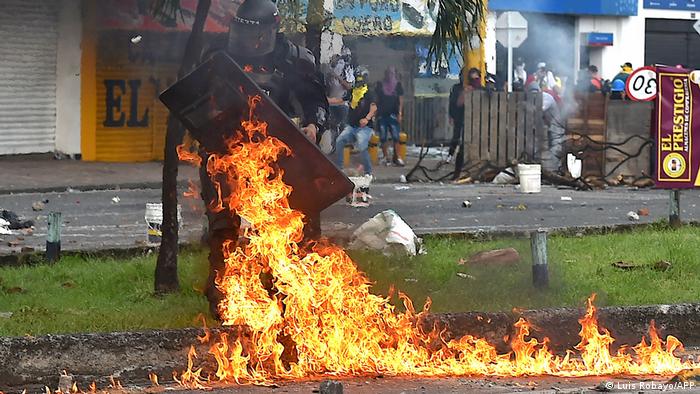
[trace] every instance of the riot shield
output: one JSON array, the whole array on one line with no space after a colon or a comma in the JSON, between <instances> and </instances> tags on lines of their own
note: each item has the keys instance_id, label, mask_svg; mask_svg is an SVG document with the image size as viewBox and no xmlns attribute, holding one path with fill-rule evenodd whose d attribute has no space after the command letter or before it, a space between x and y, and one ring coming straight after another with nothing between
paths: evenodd
<instances>
[{"instance_id":1,"label":"riot shield","mask_svg":"<svg viewBox=\"0 0 700 394\"><path fill-rule=\"evenodd\" d=\"M192 135L208 152L222 152L225 148L224 141L226 136L230 136L240 128L241 121L248 116L248 98L257 95L261 97L261 101L256 107L255 112L258 118L268 123L268 135L278 138L291 148L292 155L279 158L278 165L284 170L283 181L294 188L289 199L291 207L306 212L320 212L353 191L353 184L320 150L315 144L308 140L294 123L257 85L240 67L234 60L224 53L217 53L196 69L161 93L160 99L178 120L179 119Z\"/></svg>"}]
</instances>

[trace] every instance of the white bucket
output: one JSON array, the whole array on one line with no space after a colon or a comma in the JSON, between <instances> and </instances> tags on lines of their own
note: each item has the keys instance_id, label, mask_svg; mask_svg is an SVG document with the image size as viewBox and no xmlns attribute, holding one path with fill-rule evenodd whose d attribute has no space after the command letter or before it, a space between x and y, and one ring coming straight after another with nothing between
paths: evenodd
<instances>
[{"instance_id":1,"label":"white bucket","mask_svg":"<svg viewBox=\"0 0 700 394\"><path fill-rule=\"evenodd\" d=\"M145 218L147 226L147 243L151 245L159 245L162 237L161 227L163 219L162 207L162 203L146 203ZM182 225L181 207L178 203L177 211L179 227L183 226Z\"/></svg>"},{"instance_id":2,"label":"white bucket","mask_svg":"<svg viewBox=\"0 0 700 394\"><path fill-rule=\"evenodd\" d=\"M518 164L518 173L520 184L520 193L539 193L541 190L541 164L534 164L530 165L524 164Z\"/></svg>"}]
</instances>

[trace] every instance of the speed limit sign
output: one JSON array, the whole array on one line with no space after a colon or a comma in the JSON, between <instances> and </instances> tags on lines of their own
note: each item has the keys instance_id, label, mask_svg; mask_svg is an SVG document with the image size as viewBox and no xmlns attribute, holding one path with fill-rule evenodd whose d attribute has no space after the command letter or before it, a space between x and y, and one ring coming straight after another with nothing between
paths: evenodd
<instances>
[{"instance_id":1,"label":"speed limit sign","mask_svg":"<svg viewBox=\"0 0 700 394\"><path fill-rule=\"evenodd\" d=\"M643 67L636 70L627 78L626 87L626 93L628 97L635 101L650 101L655 99L658 92L656 76L656 71L654 67Z\"/></svg>"}]
</instances>

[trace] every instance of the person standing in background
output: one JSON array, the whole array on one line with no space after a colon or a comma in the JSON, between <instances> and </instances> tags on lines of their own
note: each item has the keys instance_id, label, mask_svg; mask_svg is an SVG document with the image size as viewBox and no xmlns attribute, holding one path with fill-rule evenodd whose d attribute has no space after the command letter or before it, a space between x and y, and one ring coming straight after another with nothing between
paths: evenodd
<instances>
[{"instance_id":1,"label":"person standing in background","mask_svg":"<svg viewBox=\"0 0 700 394\"><path fill-rule=\"evenodd\" d=\"M528 79L528 75L525 69L525 63L522 58L518 58L516 66L514 71L512 89L514 91L524 91L525 85Z\"/></svg>"},{"instance_id":2,"label":"person standing in background","mask_svg":"<svg viewBox=\"0 0 700 394\"><path fill-rule=\"evenodd\" d=\"M349 144L355 144L359 152L364 175L372 175L372 169L370 156L368 150L369 141L373 133L373 120L377 112L376 99L372 91L367 84L367 80L369 76L369 72L365 66L358 66L355 70L355 85L350 93L350 109L348 119L348 124L338 137L336 141L336 163L339 169L343 170L344 164L344 147Z\"/></svg>"},{"instance_id":3,"label":"person standing in background","mask_svg":"<svg viewBox=\"0 0 700 394\"><path fill-rule=\"evenodd\" d=\"M633 71L633 67L631 63L627 62L621 66L621 71L613 78L613 82L615 80L620 80L624 83L626 84L628 78L632 72Z\"/></svg>"},{"instance_id":4,"label":"person standing in background","mask_svg":"<svg viewBox=\"0 0 700 394\"><path fill-rule=\"evenodd\" d=\"M386 69L383 81L377 83L375 91L378 109L378 128L383 156L383 160L386 165L393 163L399 166L405 166L404 161L398 156L400 127L403 115L403 87L398 79L396 69L393 65ZM388 139L390 133L394 148L393 153L393 157L390 161L388 151Z\"/></svg>"},{"instance_id":5,"label":"person standing in background","mask_svg":"<svg viewBox=\"0 0 700 394\"><path fill-rule=\"evenodd\" d=\"M344 60L338 55L334 55L325 74L325 78L329 108L329 127L322 136L319 144L322 150L325 154L329 154L333 152L335 147L335 140L340 133L346 126L349 108L346 98L348 90L352 89L352 85L346 78L346 65Z\"/></svg>"}]
</instances>

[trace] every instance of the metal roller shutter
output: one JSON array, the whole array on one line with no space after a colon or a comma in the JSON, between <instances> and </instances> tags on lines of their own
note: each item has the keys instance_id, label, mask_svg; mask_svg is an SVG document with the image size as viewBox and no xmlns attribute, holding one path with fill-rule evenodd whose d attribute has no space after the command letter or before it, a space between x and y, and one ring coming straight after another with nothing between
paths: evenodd
<instances>
[{"instance_id":1,"label":"metal roller shutter","mask_svg":"<svg viewBox=\"0 0 700 394\"><path fill-rule=\"evenodd\" d=\"M700 68L700 35L693 29L694 20L650 19L646 19L645 56L645 64L663 64L673 66L679 64L687 65L692 68Z\"/></svg>"},{"instance_id":2,"label":"metal roller shutter","mask_svg":"<svg viewBox=\"0 0 700 394\"><path fill-rule=\"evenodd\" d=\"M3 0L0 15L0 82L0 154L13 154L47 152L53 151L55 145L56 113L56 68L58 13L58 2L53 0Z\"/></svg>"}]
</instances>

